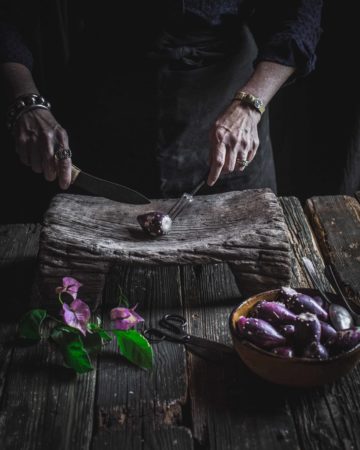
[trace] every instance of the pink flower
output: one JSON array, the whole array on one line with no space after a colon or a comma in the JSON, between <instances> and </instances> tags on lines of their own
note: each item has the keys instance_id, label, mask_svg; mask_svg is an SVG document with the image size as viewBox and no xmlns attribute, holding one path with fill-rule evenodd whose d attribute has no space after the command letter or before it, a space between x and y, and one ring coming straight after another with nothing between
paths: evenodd
<instances>
[{"instance_id":1,"label":"pink flower","mask_svg":"<svg viewBox=\"0 0 360 450\"><path fill-rule=\"evenodd\" d=\"M86 335L87 325L89 321L91 313L89 308L86 303L79 299L76 299L69 305L63 302L61 314L65 323L70 326L77 329L84 335Z\"/></svg>"},{"instance_id":2,"label":"pink flower","mask_svg":"<svg viewBox=\"0 0 360 450\"><path fill-rule=\"evenodd\" d=\"M113 308L110 313L111 320L115 321L115 328L121 330L127 330L135 327L139 323L145 321L139 314L135 312L136 304L133 308L129 308L119 307Z\"/></svg>"},{"instance_id":3,"label":"pink flower","mask_svg":"<svg viewBox=\"0 0 360 450\"><path fill-rule=\"evenodd\" d=\"M67 293L72 296L74 300L76 299L78 291L82 284L75 279L70 277L64 277L62 280L63 285L59 287L56 288L56 293Z\"/></svg>"}]
</instances>

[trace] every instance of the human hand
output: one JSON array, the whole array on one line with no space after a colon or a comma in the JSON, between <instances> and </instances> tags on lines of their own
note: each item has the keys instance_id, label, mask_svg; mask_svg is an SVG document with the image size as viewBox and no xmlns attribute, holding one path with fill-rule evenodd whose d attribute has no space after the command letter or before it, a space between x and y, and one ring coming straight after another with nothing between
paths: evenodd
<instances>
[{"instance_id":1,"label":"human hand","mask_svg":"<svg viewBox=\"0 0 360 450\"><path fill-rule=\"evenodd\" d=\"M261 114L252 108L234 100L217 120L211 129L210 138L210 170L207 182L210 186L214 185L221 173L228 173L236 170L243 171L246 167L254 158L259 145L259 140L257 126L261 118ZM246 161L245 165L242 161Z\"/></svg>"},{"instance_id":2,"label":"human hand","mask_svg":"<svg viewBox=\"0 0 360 450\"><path fill-rule=\"evenodd\" d=\"M58 177L59 186L65 190L71 185L71 158L60 160L55 159L54 154L55 150L62 148L67 149L69 148L67 131L63 129L49 110L39 108L29 111L21 116L16 122L14 127L15 147L21 161L26 165L31 167L34 172L39 173L43 173L46 180L53 181Z\"/></svg>"}]
</instances>

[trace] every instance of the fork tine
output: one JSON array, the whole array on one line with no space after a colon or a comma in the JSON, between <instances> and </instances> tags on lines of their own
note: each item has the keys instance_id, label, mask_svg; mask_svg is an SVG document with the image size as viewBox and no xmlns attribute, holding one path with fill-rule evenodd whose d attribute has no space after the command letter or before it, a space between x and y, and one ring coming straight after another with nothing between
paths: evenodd
<instances>
[{"instance_id":1,"label":"fork tine","mask_svg":"<svg viewBox=\"0 0 360 450\"><path fill-rule=\"evenodd\" d=\"M168 214L173 221L183 210L186 206L192 202L193 198L190 194L184 193L181 197L173 206L169 211Z\"/></svg>"}]
</instances>

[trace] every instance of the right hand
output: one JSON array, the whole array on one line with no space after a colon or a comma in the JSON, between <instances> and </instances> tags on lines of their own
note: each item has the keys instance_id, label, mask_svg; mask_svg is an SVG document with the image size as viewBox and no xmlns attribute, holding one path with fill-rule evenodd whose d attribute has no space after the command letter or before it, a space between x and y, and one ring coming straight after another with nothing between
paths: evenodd
<instances>
[{"instance_id":1,"label":"right hand","mask_svg":"<svg viewBox=\"0 0 360 450\"><path fill-rule=\"evenodd\" d=\"M60 160L56 160L54 156L54 151L60 147L69 148L68 137L66 130L62 128L50 111L43 109L34 109L23 114L17 121L14 128L15 146L21 161L26 165L31 167L34 172L39 173L43 173L46 180L53 181L58 177L58 181L60 188L66 190L71 185L71 159Z\"/></svg>"}]
</instances>

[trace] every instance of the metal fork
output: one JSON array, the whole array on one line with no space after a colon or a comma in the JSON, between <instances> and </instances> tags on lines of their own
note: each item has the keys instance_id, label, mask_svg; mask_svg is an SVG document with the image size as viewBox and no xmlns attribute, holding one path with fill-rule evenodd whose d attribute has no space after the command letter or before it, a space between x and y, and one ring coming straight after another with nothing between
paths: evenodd
<instances>
[{"instance_id":1,"label":"metal fork","mask_svg":"<svg viewBox=\"0 0 360 450\"><path fill-rule=\"evenodd\" d=\"M206 181L206 179L203 179L193 190L191 193L184 193L171 208L168 212L167 214L171 219L172 221L188 206L192 203L194 195L202 188Z\"/></svg>"}]
</instances>

